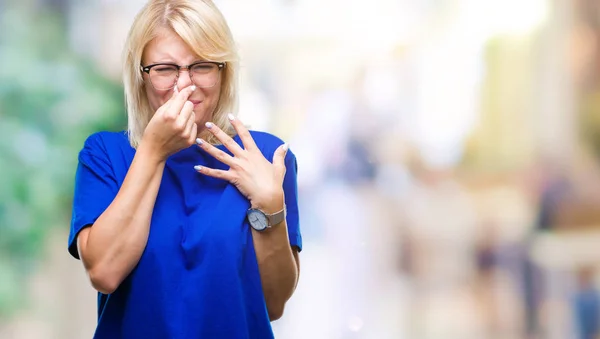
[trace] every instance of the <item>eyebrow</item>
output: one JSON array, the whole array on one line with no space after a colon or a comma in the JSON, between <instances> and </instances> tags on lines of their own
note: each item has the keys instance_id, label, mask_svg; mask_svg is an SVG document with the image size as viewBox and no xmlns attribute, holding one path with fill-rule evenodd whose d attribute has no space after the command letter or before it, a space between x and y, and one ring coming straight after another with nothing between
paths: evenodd
<instances>
[{"instance_id":1,"label":"eyebrow","mask_svg":"<svg viewBox=\"0 0 600 339\"><path fill-rule=\"evenodd\" d=\"M177 62L173 61L157 61L155 62L150 62L147 64L168 64L179 65ZM209 60L201 59L195 59L195 60L188 64L189 65L201 62L209 62Z\"/></svg>"}]
</instances>

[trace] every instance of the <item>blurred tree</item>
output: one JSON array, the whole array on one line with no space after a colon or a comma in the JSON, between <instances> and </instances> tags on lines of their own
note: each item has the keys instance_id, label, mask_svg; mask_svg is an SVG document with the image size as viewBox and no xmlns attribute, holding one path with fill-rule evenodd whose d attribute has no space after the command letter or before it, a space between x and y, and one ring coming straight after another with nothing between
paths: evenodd
<instances>
[{"instance_id":1,"label":"blurred tree","mask_svg":"<svg viewBox=\"0 0 600 339\"><path fill-rule=\"evenodd\" d=\"M25 292L27 277L40 258L47 234L54 227L68 228L77 154L87 136L96 130L122 130L125 125L124 102L121 85L110 81L97 71L94 65L69 51L64 13L42 6L34 7L12 2L3 4L0 13L0 320L10 315L27 302Z\"/></svg>"}]
</instances>

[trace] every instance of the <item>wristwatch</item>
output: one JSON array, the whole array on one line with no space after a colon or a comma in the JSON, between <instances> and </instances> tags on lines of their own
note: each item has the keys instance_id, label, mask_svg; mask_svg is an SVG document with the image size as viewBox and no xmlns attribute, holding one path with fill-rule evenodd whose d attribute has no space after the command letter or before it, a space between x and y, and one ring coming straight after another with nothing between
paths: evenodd
<instances>
[{"instance_id":1,"label":"wristwatch","mask_svg":"<svg viewBox=\"0 0 600 339\"><path fill-rule=\"evenodd\" d=\"M267 214L260 209L256 209L250 208L247 212L247 216L250 226L257 231L261 232L278 224L284 221L286 216L286 209L285 204L282 210L273 214Z\"/></svg>"}]
</instances>

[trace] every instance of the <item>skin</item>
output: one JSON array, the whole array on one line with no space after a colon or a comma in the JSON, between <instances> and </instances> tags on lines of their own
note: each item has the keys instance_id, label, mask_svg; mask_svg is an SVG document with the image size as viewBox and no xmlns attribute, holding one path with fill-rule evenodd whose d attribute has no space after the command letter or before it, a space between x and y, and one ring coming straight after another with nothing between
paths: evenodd
<instances>
[{"instance_id":1,"label":"skin","mask_svg":"<svg viewBox=\"0 0 600 339\"><path fill-rule=\"evenodd\" d=\"M174 63L180 65L188 65L201 60L192 51L178 35L167 29L163 29L158 32L158 36L148 44L144 51L143 55L142 64L147 65L159 63ZM195 117L195 122L198 128L197 132L200 134L205 131L204 124L212 119L212 113L216 108L220 94L221 82L220 76L218 81L213 87L207 88L197 88L191 93L187 99L193 104L193 110ZM182 90L193 85L192 81L187 70L182 70L178 79L176 88L172 90L157 90L153 88L148 78L148 74L144 73L146 84L145 88L148 100L152 109L157 111L166 104L177 91L177 89Z\"/></svg>"},{"instance_id":2,"label":"skin","mask_svg":"<svg viewBox=\"0 0 600 339\"><path fill-rule=\"evenodd\" d=\"M169 156L198 142L200 148L231 167L227 171L199 168L199 173L229 181L250 201L252 207L261 209L267 213L273 213L282 209L284 203L283 180L285 173L284 158L288 148L284 144L276 150L272 163L267 160L256 146L249 132L238 119L231 116L230 120L243 142L243 149L225 133L216 126L210 123L220 95L221 79L212 88L195 88L186 70L181 70L175 89L164 91L155 90L149 82L148 75L144 73L146 93L151 106L156 112L147 126L130 168L120 189L114 200L93 225L82 230L78 237L78 248L80 256L94 288L105 294L113 293L138 263L147 243L152 213L160 185L166 161ZM285 304L294 292L299 276L299 261L297 248L292 248L289 244L286 221L263 232L252 231L264 294L270 319L275 320L282 316ZM143 57L143 65L164 62L187 65L199 60L181 38L171 31L165 29L146 47ZM201 139L209 133L213 134L233 153L232 157Z\"/></svg>"}]
</instances>

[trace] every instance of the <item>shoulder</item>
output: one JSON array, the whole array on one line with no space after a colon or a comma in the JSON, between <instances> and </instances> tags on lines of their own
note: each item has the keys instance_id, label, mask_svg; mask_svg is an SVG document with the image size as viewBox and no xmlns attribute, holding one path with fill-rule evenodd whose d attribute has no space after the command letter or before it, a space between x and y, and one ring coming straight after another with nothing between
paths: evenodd
<instances>
[{"instance_id":1,"label":"shoulder","mask_svg":"<svg viewBox=\"0 0 600 339\"><path fill-rule=\"evenodd\" d=\"M104 131L100 132L96 132L87 137L84 144L83 143L84 148L88 147L97 148L104 148L112 146L118 146L129 145L129 140L127 137L127 132L123 131L119 132L113 132Z\"/></svg>"},{"instance_id":2,"label":"shoulder","mask_svg":"<svg viewBox=\"0 0 600 339\"><path fill-rule=\"evenodd\" d=\"M256 145L260 149L264 156L271 160L274 153L276 149L284 143L282 139L270 133L261 131L249 130L250 133Z\"/></svg>"},{"instance_id":3,"label":"shoulder","mask_svg":"<svg viewBox=\"0 0 600 339\"><path fill-rule=\"evenodd\" d=\"M111 154L116 153L114 152L120 153L124 150L130 149L133 150L129 143L126 131L116 132L100 131L102 132L96 132L87 137L80 152L80 158L86 156L90 156L104 158L109 158Z\"/></svg>"},{"instance_id":4,"label":"shoulder","mask_svg":"<svg viewBox=\"0 0 600 339\"><path fill-rule=\"evenodd\" d=\"M285 142L283 140L276 136L267 132L260 131L250 130L250 133L256 144L260 149L273 147L275 149Z\"/></svg>"},{"instance_id":5,"label":"shoulder","mask_svg":"<svg viewBox=\"0 0 600 339\"><path fill-rule=\"evenodd\" d=\"M278 147L285 143L284 141L279 137L267 132L251 130L249 131L257 146L268 160L272 161L273 156ZM286 165L292 164L297 167L295 155L290 148L286 155Z\"/></svg>"}]
</instances>

